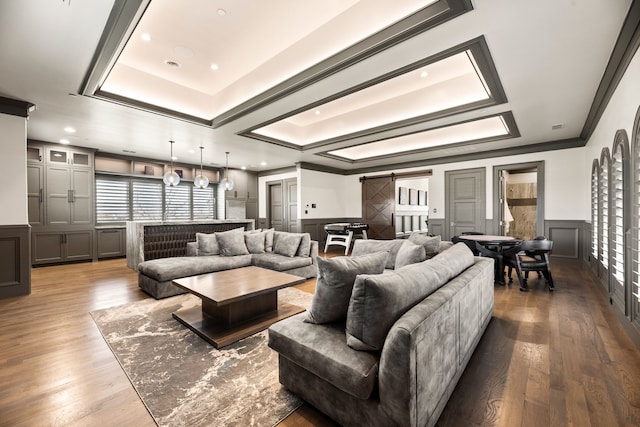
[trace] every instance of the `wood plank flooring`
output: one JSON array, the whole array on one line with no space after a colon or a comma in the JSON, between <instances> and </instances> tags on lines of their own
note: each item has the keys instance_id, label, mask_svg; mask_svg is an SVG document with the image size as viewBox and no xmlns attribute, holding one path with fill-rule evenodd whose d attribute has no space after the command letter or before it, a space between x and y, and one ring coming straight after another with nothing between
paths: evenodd
<instances>
[{"instance_id":1,"label":"wood plank flooring","mask_svg":"<svg viewBox=\"0 0 640 427\"><path fill-rule=\"evenodd\" d=\"M438 426L640 426L640 351L631 343L612 313L602 292L586 268L576 263L555 261L552 265L557 292L549 294L540 281L530 280L530 293L520 293L517 285L495 288L496 303L494 317L440 419ZM32 270L32 292L30 296L0 300L0 426L154 426L153 422L89 315L90 311L148 298L137 286L137 274L127 268L124 259L36 268ZM279 425L284 427L301 426L334 426L333 422L310 406L305 404ZM313 292L315 281L310 280L298 288Z\"/></svg>"}]
</instances>

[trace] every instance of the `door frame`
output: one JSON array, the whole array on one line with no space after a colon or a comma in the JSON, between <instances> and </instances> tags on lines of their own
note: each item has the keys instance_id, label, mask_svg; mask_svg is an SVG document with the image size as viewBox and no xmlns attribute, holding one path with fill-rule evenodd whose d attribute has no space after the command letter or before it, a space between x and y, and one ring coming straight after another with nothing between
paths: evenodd
<instances>
[{"instance_id":1,"label":"door frame","mask_svg":"<svg viewBox=\"0 0 640 427\"><path fill-rule=\"evenodd\" d=\"M449 240L453 237L451 234L451 213L449 208L451 200L450 196L452 190L449 183L450 179L450 176L455 175L481 172L482 185L480 187L480 212L484 212L481 221L483 225L482 229L486 229L486 167L479 167L477 168L461 169L457 170L445 171L445 212L444 225L445 239Z\"/></svg>"},{"instance_id":2,"label":"door frame","mask_svg":"<svg viewBox=\"0 0 640 427\"><path fill-rule=\"evenodd\" d=\"M271 229L271 194L270 187L276 185L281 185L281 192L283 192L284 180L280 179L280 180L267 181L265 184L266 193L265 191L266 211L265 215L266 219L266 227ZM283 213L283 223L284 221L284 211ZM283 205L284 207L284 200ZM282 200L282 195L281 198Z\"/></svg>"},{"instance_id":3,"label":"door frame","mask_svg":"<svg viewBox=\"0 0 640 427\"><path fill-rule=\"evenodd\" d=\"M536 168L537 173L536 194L536 236L545 235L544 221L545 195L545 161L537 161L533 162L517 163L494 166L493 169L493 221L492 234L501 235L501 220L502 222L499 193L500 195L500 177L503 170L509 172L517 170Z\"/></svg>"}]
</instances>

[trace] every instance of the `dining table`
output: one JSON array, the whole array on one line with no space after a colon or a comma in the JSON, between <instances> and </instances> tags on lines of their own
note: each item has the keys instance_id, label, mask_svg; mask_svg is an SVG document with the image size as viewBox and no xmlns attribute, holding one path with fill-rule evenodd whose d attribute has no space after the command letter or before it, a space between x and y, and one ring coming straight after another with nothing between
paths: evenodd
<instances>
[{"instance_id":1,"label":"dining table","mask_svg":"<svg viewBox=\"0 0 640 427\"><path fill-rule=\"evenodd\" d=\"M500 285L505 285L504 274L504 259L503 254L505 250L513 248L521 243L523 240L508 236L477 234L455 236L459 239L465 242L475 253L495 259L495 269L494 280ZM482 246L482 250L474 250L475 242Z\"/></svg>"}]
</instances>

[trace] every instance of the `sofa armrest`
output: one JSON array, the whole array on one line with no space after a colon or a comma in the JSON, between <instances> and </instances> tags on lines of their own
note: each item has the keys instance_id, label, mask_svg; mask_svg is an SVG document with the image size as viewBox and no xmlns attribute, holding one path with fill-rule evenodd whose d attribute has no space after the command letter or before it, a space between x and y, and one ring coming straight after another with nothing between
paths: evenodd
<instances>
[{"instance_id":1,"label":"sofa armrest","mask_svg":"<svg viewBox=\"0 0 640 427\"><path fill-rule=\"evenodd\" d=\"M316 258L318 255L319 242L311 240L310 245L310 256L312 260L312 264L316 264Z\"/></svg>"},{"instance_id":2,"label":"sofa armrest","mask_svg":"<svg viewBox=\"0 0 640 427\"><path fill-rule=\"evenodd\" d=\"M198 256L198 243L194 241L195 242L187 242L186 249L186 256Z\"/></svg>"}]
</instances>

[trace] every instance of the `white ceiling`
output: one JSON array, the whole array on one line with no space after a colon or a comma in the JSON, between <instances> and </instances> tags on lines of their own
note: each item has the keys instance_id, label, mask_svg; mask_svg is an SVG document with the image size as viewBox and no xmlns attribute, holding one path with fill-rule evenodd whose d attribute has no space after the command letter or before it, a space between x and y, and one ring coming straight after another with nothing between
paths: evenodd
<instances>
[{"instance_id":1,"label":"white ceiling","mask_svg":"<svg viewBox=\"0 0 640 427\"><path fill-rule=\"evenodd\" d=\"M300 161L346 170L385 166L396 163L424 161L497 149L508 149L579 138L631 1L564 0L518 1L483 0L471 2L474 9L291 93L264 104L216 127L80 94L115 1L111 0L2 0L0 10L0 96L32 102L38 107L28 121L28 138L55 143L65 137L75 145L112 153L134 152L137 156L169 161L169 140L175 140L174 151L180 162L199 163L199 145L204 145L205 164L224 165L224 151L230 151L230 167L244 166L257 171L291 166ZM114 76L131 68L143 78L134 81L141 100L209 120L276 85L405 16L426 2L403 0L317 1L275 0L152 0L147 13L169 7L153 26L132 28L131 41L121 56L122 66L113 67ZM483 35L508 102L430 119L420 124L423 130L511 111L520 136L489 142L441 148L406 155L352 163L318 154L406 133L414 128L380 130L375 135L361 136L310 149L288 148L237 134L303 111L324 99L453 48ZM182 67L152 66L162 60L176 60ZM118 92L118 83L107 82L101 90ZM169 80L181 87L173 93L167 86ZM144 42L138 36L148 31L152 41ZM66 125L78 130L73 134L63 132ZM208 67L214 62L220 67L216 72ZM227 11L225 16L218 15L218 9ZM207 64L197 69L191 63Z\"/></svg>"}]
</instances>

